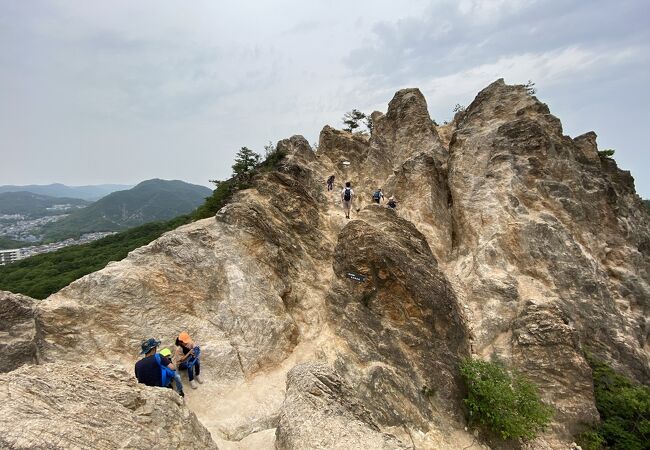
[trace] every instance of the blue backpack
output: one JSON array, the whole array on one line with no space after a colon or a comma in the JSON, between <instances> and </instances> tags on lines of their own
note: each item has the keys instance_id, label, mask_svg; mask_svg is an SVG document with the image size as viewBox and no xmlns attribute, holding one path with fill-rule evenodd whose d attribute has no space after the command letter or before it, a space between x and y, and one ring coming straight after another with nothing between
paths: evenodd
<instances>
[{"instance_id":1,"label":"blue backpack","mask_svg":"<svg viewBox=\"0 0 650 450\"><path fill-rule=\"evenodd\" d=\"M375 191L373 195L373 200L378 201L380 200L381 196L381 191Z\"/></svg>"},{"instance_id":2,"label":"blue backpack","mask_svg":"<svg viewBox=\"0 0 650 450\"><path fill-rule=\"evenodd\" d=\"M161 369L161 387L167 387L175 377L176 372L163 365L161 360L161 356L158 352L154 354L156 361Z\"/></svg>"},{"instance_id":3,"label":"blue backpack","mask_svg":"<svg viewBox=\"0 0 650 450\"><path fill-rule=\"evenodd\" d=\"M185 363L188 369L194 366L197 362L200 355L201 351L199 346L194 346L193 349L194 352L194 356L190 357Z\"/></svg>"}]
</instances>

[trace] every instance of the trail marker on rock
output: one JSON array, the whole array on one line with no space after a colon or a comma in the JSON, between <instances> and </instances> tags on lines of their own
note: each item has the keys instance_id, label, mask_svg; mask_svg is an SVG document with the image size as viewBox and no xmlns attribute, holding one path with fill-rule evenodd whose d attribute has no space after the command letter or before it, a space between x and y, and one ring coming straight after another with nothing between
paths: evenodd
<instances>
[{"instance_id":1,"label":"trail marker on rock","mask_svg":"<svg viewBox=\"0 0 650 450\"><path fill-rule=\"evenodd\" d=\"M346 275L346 277L352 280L359 282L365 282L367 278L366 276L352 272L347 272Z\"/></svg>"}]
</instances>

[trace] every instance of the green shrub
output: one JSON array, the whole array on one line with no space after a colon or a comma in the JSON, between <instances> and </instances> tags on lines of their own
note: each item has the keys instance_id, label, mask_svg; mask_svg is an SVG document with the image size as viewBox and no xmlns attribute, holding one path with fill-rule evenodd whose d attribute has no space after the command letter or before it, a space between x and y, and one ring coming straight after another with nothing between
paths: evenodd
<instances>
[{"instance_id":1,"label":"green shrub","mask_svg":"<svg viewBox=\"0 0 650 450\"><path fill-rule=\"evenodd\" d=\"M584 432L577 438L577 442L583 450L599 450L603 449L605 443L604 439L598 430L591 429Z\"/></svg>"},{"instance_id":2,"label":"green shrub","mask_svg":"<svg viewBox=\"0 0 650 450\"><path fill-rule=\"evenodd\" d=\"M581 435L578 440L585 445L585 449L594 450L604 448L634 450L645 450L650 449L650 387L638 384L615 371L604 362L587 355L587 359L592 368L596 405L603 422L597 427Z\"/></svg>"},{"instance_id":3,"label":"green shrub","mask_svg":"<svg viewBox=\"0 0 650 450\"><path fill-rule=\"evenodd\" d=\"M193 219L197 220L209 217L215 215L217 211L230 201L234 193L239 189L234 177L230 179L225 181L214 181L217 187L213 192L212 196L208 197L204 203L193 213Z\"/></svg>"},{"instance_id":4,"label":"green shrub","mask_svg":"<svg viewBox=\"0 0 650 450\"><path fill-rule=\"evenodd\" d=\"M267 150L266 159L262 162L256 165L254 169L247 169L247 171L235 175L229 179L224 181L211 181L217 186L211 197L206 198L206 202L194 212L192 218L196 220L213 216L224 206L231 201L232 197L237 191L249 188L252 180L258 173L276 170L286 155L285 152L276 149L270 145L265 147Z\"/></svg>"},{"instance_id":5,"label":"green shrub","mask_svg":"<svg viewBox=\"0 0 650 450\"><path fill-rule=\"evenodd\" d=\"M515 439L520 438L531 439L548 424L552 416L552 409L541 402L535 385L520 374L514 371L506 369L502 364L475 359L467 359L461 364L460 371L468 390L468 394L465 403L469 411L469 418L470 424L477 424L498 435L503 439Z\"/></svg>"}]
</instances>

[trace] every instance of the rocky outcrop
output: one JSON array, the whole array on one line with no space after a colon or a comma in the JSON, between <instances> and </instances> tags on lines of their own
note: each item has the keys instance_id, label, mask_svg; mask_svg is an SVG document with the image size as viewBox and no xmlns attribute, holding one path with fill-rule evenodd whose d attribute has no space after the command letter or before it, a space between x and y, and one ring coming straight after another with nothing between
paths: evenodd
<instances>
[{"instance_id":1,"label":"rocky outcrop","mask_svg":"<svg viewBox=\"0 0 650 450\"><path fill-rule=\"evenodd\" d=\"M148 387L137 383L132 376L116 365L105 363L100 365L59 363L34 366L24 366L7 374L0 374L0 431L0 447L16 449L39 448L57 449L70 448L85 448L102 449L129 448L192 449L196 448L217 449L209 434L176 393L169 389Z\"/></svg>"},{"instance_id":2,"label":"rocky outcrop","mask_svg":"<svg viewBox=\"0 0 650 450\"><path fill-rule=\"evenodd\" d=\"M383 165L389 168L397 167L413 156L424 153L433 156L438 170L444 172L449 151L442 144L428 112L426 100L419 89L410 88L398 91L390 102L386 115L378 116L374 118L371 142L372 151L367 159L377 162L373 165L379 166Z\"/></svg>"},{"instance_id":3,"label":"rocky outcrop","mask_svg":"<svg viewBox=\"0 0 650 450\"><path fill-rule=\"evenodd\" d=\"M409 448L394 436L381 432L363 402L356 398L356 392L341 380L332 369L323 364L312 363L295 366L287 375L287 391L276 433L276 448L285 450L300 449L356 449L363 448L386 449L404 449Z\"/></svg>"},{"instance_id":4,"label":"rocky outcrop","mask_svg":"<svg viewBox=\"0 0 650 450\"><path fill-rule=\"evenodd\" d=\"M34 317L34 307L37 301L29 297L0 290L0 352L2 359L0 366L0 372L9 372L25 364L35 364L38 360L37 335Z\"/></svg>"},{"instance_id":5,"label":"rocky outcrop","mask_svg":"<svg viewBox=\"0 0 650 450\"><path fill-rule=\"evenodd\" d=\"M186 225L131 253L127 258L81 279L36 305L18 296L4 302L10 347L3 354L10 369L24 363L59 361L65 371L89 372L80 360L97 365L110 361L131 371L142 339L154 336L171 346L176 333L187 329L203 349L204 384L197 391L187 390L186 401L221 448L468 448L479 443L465 428L457 366L463 357L496 358L528 374L555 412L553 427L526 448L567 448L574 435L597 418L590 370L582 353L587 349L643 383L649 379L648 304L650 296L650 218L634 190L632 177L598 152L594 132L573 139L563 135L560 121L522 86L507 86L501 79L484 89L468 108L443 127L433 126L423 95L416 88L398 91L385 114L373 113L375 127L370 137L324 127L316 153L300 135L279 142L277 148L285 157L275 170L261 170L215 217ZM339 209L341 183L350 180L357 195L351 220L346 220ZM140 398L154 392L166 403L175 393L136 386L120 377L118 391ZM371 193L378 187L398 199L397 211L370 204ZM33 375L41 381L53 365L23 367L5 377ZM104 371L95 380L84 375L88 389L104 389ZM62 446L75 446L76 434L58 434ZM337 175L335 192L325 191L325 180L329 174ZM186 419L183 408L172 408L171 422ZM48 394L35 390L34 399ZM132 445L147 447L148 440Z\"/></svg>"},{"instance_id":6,"label":"rocky outcrop","mask_svg":"<svg viewBox=\"0 0 650 450\"><path fill-rule=\"evenodd\" d=\"M435 410L444 410L452 414L456 413L460 398L458 367L459 360L469 355L469 339L456 297L431 252L424 236L409 222L401 218L392 210L374 205L363 210L358 219L350 222L341 230L334 256L335 279L327 299L330 321L337 336L345 342L347 351L338 355L335 365L358 389L358 394L370 408L378 423L388 426L401 426L407 423L426 429L433 418ZM347 277L350 272L365 277L365 281L359 282Z\"/></svg>"},{"instance_id":7,"label":"rocky outcrop","mask_svg":"<svg viewBox=\"0 0 650 450\"><path fill-rule=\"evenodd\" d=\"M550 114L548 108L526 92L523 86L508 86L501 79L483 90L461 116L451 142L449 166L449 183L453 207L455 260L449 275L456 281L469 307L476 351L483 355L498 354L541 383L547 399L556 406L559 432L573 433L580 423L597 419L590 384L590 373L581 349L589 349L640 380L649 380L650 368L647 347L647 305L649 282L649 259L642 247L649 233L648 216L640 208L629 177L617 169L612 161L598 158L594 133L574 139L563 135L560 121Z\"/></svg>"}]
</instances>

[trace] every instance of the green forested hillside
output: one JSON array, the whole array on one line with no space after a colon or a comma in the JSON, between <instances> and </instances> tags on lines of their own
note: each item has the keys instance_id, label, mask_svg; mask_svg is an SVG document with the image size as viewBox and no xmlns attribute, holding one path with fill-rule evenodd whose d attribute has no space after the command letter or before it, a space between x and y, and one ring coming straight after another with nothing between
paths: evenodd
<instances>
[{"instance_id":1,"label":"green forested hillside","mask_svg":"<svg viewBox=\"0 0 650 450\"><path fill-rule=\"evenodd\" d=\"M34 243L33 243L11 239L10 238L0 237L0 249L13 249L25 247L32 245L34 245Z\"/></svg>"},{"instance_id":2,"label":"green forested hillside","mask_svg":"<svg viewBox=\"0 0 650 450\"><path fill-rule=\"evenodd\" d=\"M181 216L167 222L158 222L150 223L83 245L67 247L54 252L35 256L4 266L0 266L0 289L27 295L41 300L77 279L85 275L103 268L111 261L118 261L126 257L129 251L147 244L164 233L190 221L189 216Z\"/></svg>"},{"instance_id":3,"label":"green forested hillside","mask_svg":"<svg viewBox=\"0 0 650 450\"><path fill-rule=\"evenodd\" d=\"M49 242L56 241L72 237L77 237L85 233L100 231L119 231L154 221L169 220L177 216L189 213L202 204L212 191L206 187L191 184L176 180L172 181L155 179L142 182L133 188L125 191L114 192L83 209L73 212L67 217L59 221L45 225L42 229L44 241Z\"/></svg>"},{"instance_id":4,"label":"green forested hillside","mask_svg":"<svg viewBox=\"0 0 650 450\"><path fill-rule=\"evenodd\" d=\"M21 192L10 192L0 193L0 214L18 214L33 218L65 213L69 210L74 210L86 206L90 203L82 199L72 198L66 198L52 197L23 191ZM48 210L56 205L69 205L71 207L54 210Z\"/></svg>"}]
</instances>

